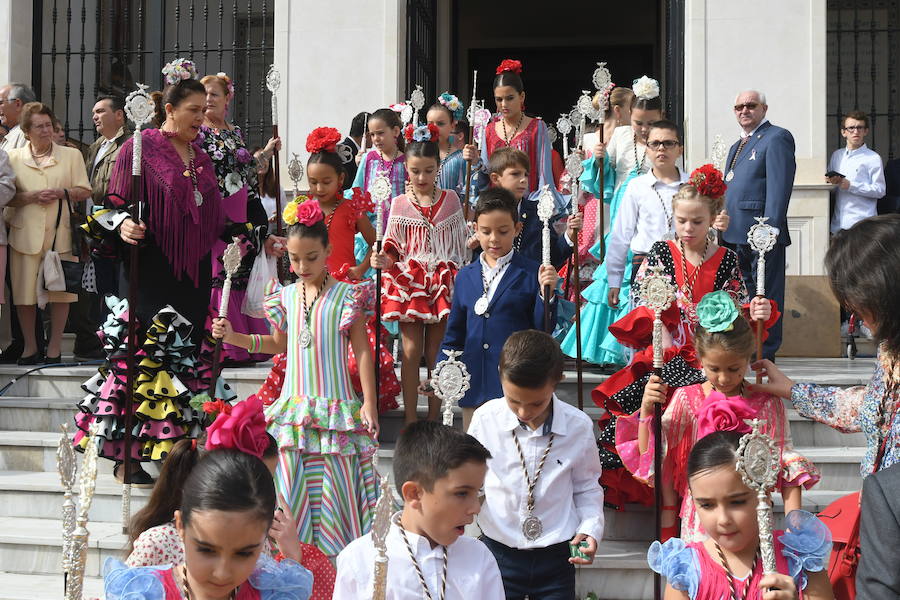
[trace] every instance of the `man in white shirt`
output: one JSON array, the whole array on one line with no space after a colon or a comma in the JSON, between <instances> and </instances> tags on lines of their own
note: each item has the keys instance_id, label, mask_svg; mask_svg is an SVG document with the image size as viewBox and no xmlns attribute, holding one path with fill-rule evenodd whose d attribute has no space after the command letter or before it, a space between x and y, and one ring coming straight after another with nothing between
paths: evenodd
<instances>
[{"instance_id":1,"label":"man in white shirt","mask_svg":"<svg viewBox=\"0 0 900 600\"><path fill-rule=\"evenodd\" d=\"M24 105L37 100L35 93L29 86L21 83L10 83L0 89L0 122L10 130L0 144L0 149L7 151L25 146L27 141L19 125L20 116Z\"/></svg>"},{"instance_id":2,"label":"man in white shirt","mask_svg":"<svg viewBox=\"0 0 900 600\"><path fill-rule=\"evenodd\" d=\"M848 229L860 220L877 214L877 201L885 195L886 187L882 158L878 154L866 146L865 138L869 130L869 119L867 114L854 110L843 117L841 132L846 142L845 148L836 150L829 159L826 181L836 186L836 201L830 229L832 234L843 229Z\"/></svg>"},{"instance_id":3,"label":"man in white shirt","mask_svg":"<svg viewBox=\"0 0 900 600\"><path fill-rule=\"evenodd\" d=\"M469 431L491 454L484 486L485 500L478 522L484 535L482 539L498 561L507 599L575 597L575 564L591 564L604 531L603 491L599 483L601 468L591 419L581 411L555 397L555 388L562 379L563 356L558 344L552 337L542 331L526 330L513 333L504 344L499 368L504 397L489 401L475 411Z\"/></svg>"},{"instance_id":4,"label":"man in white shirt","mask_svg":"<svg viewBox=\"0 0 900 600\"><path fill-rule=\"evenodd\" d=\"M424 598L447 600L505 600L504 590L496 560L481 541L464 535L465 527L473 522L481 507L479 494L484 482L490 453L474 438L451 427L429 421L418 421L407 426L396 443L393 464L394 480L403 500L403 509L392 518L384 539L387 557L385 600L420 600ZM356 600L373 596L374 580L376 524L371 532L351 542L338 556L333 600Z\"/></svg>"}]
</instances>

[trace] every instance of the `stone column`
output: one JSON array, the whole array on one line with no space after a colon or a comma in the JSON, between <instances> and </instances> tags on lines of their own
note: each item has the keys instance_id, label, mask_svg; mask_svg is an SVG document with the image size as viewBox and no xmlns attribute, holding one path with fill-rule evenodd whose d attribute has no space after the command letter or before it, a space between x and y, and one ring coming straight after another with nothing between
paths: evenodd
<instances>
[{"instance_id":1,"label":"stone column","mask_svg":"<svg viewBox=\"0 0 900 600\"><path fill-rule=\"evenodd\" d=\"M33 14L33 3L14 0L0 0L0 82L6 83L14 81L31 85L33 46L32 24Z\"/></svg>"}]
</instances>

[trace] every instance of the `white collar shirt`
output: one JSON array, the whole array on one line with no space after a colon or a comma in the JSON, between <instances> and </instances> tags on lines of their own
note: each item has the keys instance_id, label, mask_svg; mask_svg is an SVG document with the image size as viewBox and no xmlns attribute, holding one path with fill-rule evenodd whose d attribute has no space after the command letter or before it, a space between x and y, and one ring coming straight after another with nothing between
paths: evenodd
<instances>
[{"instance_id":1,"label":"white collar shirt","mask_svg":"<svg viewBox=\"0 0 900 600\"><path fill-rule=\"evenodd\" d=\"M828 167L828 171L836 171L844 175L851 185L845 190L837 186L835 207L830 228L832 234L843 229L848 229L861 220L877 214L877 201L885 195L886 187L882 158L864 144L855 150L844 148L836 150L832 155Z\"/></svg>"},{"instance_id":2,"label":"white collar shirt","mask_svg":"<svg viewBox=\"0 0 900 600\"><path fill-rule=\"evenodd\" d=\"M488 302L492 300L493 296L506 272L513 256L514 250L510 250L507 254L498 258L495 263L494 267L488 266L484 251L479 256L479 260L481 265L482 283L489 282L487 293Z\"/></svg>"},{"instance_id":3,"label":"white collar shirt","mask_svg":"<svg viewBox=\"0 0 900 600\"><path fill-rule=\"evenodd\" d=\"M26 146L28 141L19 125L16 125L9 131L0 144L0 149L7 151Z\"/></svg>"},{"instance_id":4,"label":"white collar shirt","mask_svg":"<svg viewBox=\"0 0 900 600\"><path fill-rule=\"evenodd\" d=\"M93 164L93 168L95 168L103 158L115 144L116 140L115 137L111 139L105 138L97 152Z\"/></svg>"},{"instance_id":5,"label":"white collar shirt","mask_svg":"<svg viewBox=\"0 0 900 600\"><path fill-rule=\"evenodd\" d=\"M634 178L628 185L622 197L619 209L610 234L606 261L609 286L613 288L621 287L626 265L627 252L630 248L634 254L647 254L655 242L661 240L666 234L674 231L674 223L672 199L683 183L687 181L688 175L679 167L677 181L669 183L659 180L652 171Z\"/></svg>"},{"instance_id":6,"label":"white collar shirt","mask_svg":"<svg viewBox=\"0 0 900 600\"><path fill-rule=\"evenodd\" d=\"M500 572L494 557L482 542L472 537L462 536L447 548L447 575L446 600L505 600L505 595ZM372 538L372 533L368 534L350 543L337 557L337 572L333 596L333 600L355 600L372 596L375 559L377 555ZM385 600L420 600L426 596L398 524L399 513L393 516L386 540L388 564ZM441 598L444 552L444 546L432 546L426 538L407 531L406 535L433 599Z\"/></svg>"},{"instance_id":7,"label":"white collar shirt","mask_svg":"<svg viewBox=\"0 0 900 600\"><path fill-rule=\"evenodd\" d=\"M747 138L748 140L753 137L760 127L769 122L768 118L764 118L751 132L747 133L742 128L740 135L742 139Z\"/></svg>"},{"instance_id":8,"label":"white collar shirt","mask_svg":"<svg viewBox=\"0 0 900 600\"><path fill-rule=\"evenodd\" d=\"M601 541L605 524L602 489L599 483L601 468L592 421L587 415L554 396L552 402L552 422L547 433L542 426L533 431L521 424L502 397L485 403L475 411L468 431L491 452L485 484L485 500L477 523L486 536L511 548L526 549L542 548L568 541L579 532ZM513 436L519 441L529 474L532 478L550 439L550 433L554 434L554 442L535 487L535 503L533 513L542 523L544 532L535 540L526 540L521 526L527 515L528 486Z\"/></svg>"}]
</instances>

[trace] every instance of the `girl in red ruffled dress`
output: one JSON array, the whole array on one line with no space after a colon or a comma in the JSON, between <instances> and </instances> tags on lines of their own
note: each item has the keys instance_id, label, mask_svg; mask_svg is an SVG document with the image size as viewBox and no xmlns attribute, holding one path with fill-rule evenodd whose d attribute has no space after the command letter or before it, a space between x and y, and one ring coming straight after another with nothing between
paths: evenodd
<instances>
[{"instance_id":1,"label":"girl in red ruffled dress","mask_svg":"<svg viewBox=\"0 0 900 600\"><path fill-rule=\"evenodd\" d=\"M706 379L693 348L694 329L697 323L696 305L704 295L715 290L725 290L742 304L751 320L762 319L768 328L779 316L777 307L767 299L757 297L750 300L742 279L736 255L732 250L718 246L710 230L713 221L722 208L726 186L720 173L709 164L693 171L691 178L674 196L672 202L676 239L656 242L641 266L632 287L632 311L608 329L622 344L638 350L630 363L593 390L592 398L597 405L608 410L600 422L599 446L604 470L601 482L606 490L606 502L620 507L626 503L652 504L652 492L643 484L638 482L624 468L615 448L616 420L618 416L631 415L640 408L645 386L653 370L651 344L653 313L639 297L640 287L649 267L660 265L676 286L676 299L662 315L665 352L662 379L671 389L701 383Z\"/></svg>"},{"instance_id":2,"label":"girl in red ruffled dress","mask_svg":"<svg viewBox=\"0 0 900 600\"><path fill-rule=\"evenodd\" d=\"M371 256L371 267L383 269L382 312L385 321L399 321L402 346L401 380L406 423L415 422L419 383L419 368L423 353L429 370L433 367L443 337L450 308L454 278L464 260L467 229L459 199L454 191L438 189L436 181L440 158L437 141L439 133L434 125L409 125L406 130L406 164L410 182L406 193L392 200L382 252ZM436 419L440 407L437 398L429 397L429 419Z\"/></svg>"},{"instance_id":3,"label":"girl in red ruffled dress","mask_svg":"<svg viewBox=\"0 0 900 600\"><path fill-rule=\"evenodd\" d=\"M306 148L310 155L307 165L307 178L310 196L318 202L324 215L331 251L326 261L330 277L351 283L362 281L369 264L368 253L364 262L357 264L354 252L354 238L359 232L371 248L375 239L375 231L367 216L374 208L368 195L359 188L353 188L351 197L345 198L343 194L343 185L346 175L341 157L337 154L337 144L343 139L338 130L328 127L320 127L313 130L307 138ZM398 407L396 397L400 391L400 385L395 373L393 357L386 344L381 349L378 409L380 415ZM285 370L285 354L273 357L273 367L266 381L258 394L266 404L270 404L280 396ZM362 392L357 362L351 346L349 354L350 379L357 394ZM373 316L367 324L367 333L374 357L374 339L375 325ZM285 209L296 211L296 205L292 203ZM382 339L387 339L387 333L383 330Z\"/></svg>"}]
</instances>

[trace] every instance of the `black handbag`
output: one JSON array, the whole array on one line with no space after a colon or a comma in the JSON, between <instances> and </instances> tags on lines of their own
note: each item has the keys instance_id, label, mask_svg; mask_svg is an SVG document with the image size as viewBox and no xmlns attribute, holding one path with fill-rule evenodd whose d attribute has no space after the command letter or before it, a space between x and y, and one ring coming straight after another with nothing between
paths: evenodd
<instances>
[{"instance_id":1,"label":"black handbag","mask_svg":"<svg viewBox=\"0 0 900 600\"><path fill-rule=\"evenodd\" d=\"M84 263L60 258L62 268L65 281L65 291L69 293L77 294L81 291L84 266ZM57 234L61 219L62 200L59 200L55 229L54 230L54 238L51 250L55 251L55 246ZM64 189L64 193L71 220L73 212L69 197L68 191ZM73 249L76 240L72 238Z\"/></svg>"}]
</instances>

